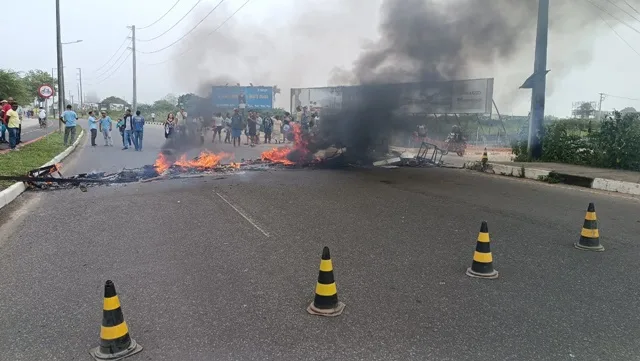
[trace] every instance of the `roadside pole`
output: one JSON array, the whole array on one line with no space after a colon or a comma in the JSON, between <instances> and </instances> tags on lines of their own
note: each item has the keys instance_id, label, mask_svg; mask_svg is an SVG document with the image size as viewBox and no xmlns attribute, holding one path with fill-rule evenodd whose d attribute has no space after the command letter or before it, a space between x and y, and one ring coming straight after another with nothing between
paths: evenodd
<instances>
[{"instance_id":1,"label":"roadside pole","mask_svg":"<svg viewBox=\"0 0 640 361\"><path fill-rule=\"evenodd\" d=\"M60 13L60 0L56 0L56 27L57 49L57 61L58 95L58 131L62 133L63 124L59 116L64 108L64 100L65 96L64 87L63 62L62 45L61 36Z\"/></svg>"}]
</instances>

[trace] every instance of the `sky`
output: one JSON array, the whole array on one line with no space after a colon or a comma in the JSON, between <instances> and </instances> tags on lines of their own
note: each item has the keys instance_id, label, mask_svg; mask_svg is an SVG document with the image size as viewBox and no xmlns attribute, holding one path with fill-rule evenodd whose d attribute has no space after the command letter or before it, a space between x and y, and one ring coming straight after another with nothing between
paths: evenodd
<instances>
[{"instance_id":1,"label":"sky","mask_svg":"<svg viewBox=\"0 0 640 361\"><path fill-rule=\"evenodd\" d=\"M167 13L177 0L60 0L62 42L83 41L63 46L66 91L78 98L78 68L81 68L84 96L103 98L113 95L132 101L132 62L128 26L136 25L138 103L150 103L169 94L202 93L214 79L231 79L245 84L276 85L288 95L290 87L327 86L334 68L350 69L363 48L378 38L379 6L382 0L251 0L231 17L247 0L225 0L214 10L220 0L181 0ZM570 114L572 103L579 101L598 101L600 93L607 93L602 105L603 111L631 106L640 110L640 66L640 13L634 13L633 8L640 10L640 0L629 1L632 7L625 7L624 0L590 0L609 12L599 13L597 32L586 29L579 41L582 45L574 51L561 40L562 34L550 34L549 58L561 59L563 66L549 62L546 114L562 117ZM1 57L0 67L21 71L40 69L51 72L56 66L55 2L50 0L28 0L12 3L12 10L21 16L4 18L3 31L17 46L17 51ZM531 91L517 89L533 68L533 45L513 62L493 64L474 73L475 78L496 78L494 101L502 114L527 115ZM276 106L289 107L287 96L276 98ZM574 0L576 8L593 6L586 0ZM586 62L584 50L591 53ZM148 27L166 13L164 18ZM628 10L622 11L614 3ZM192 32L180 40L192 28Z\"/></svg>"}]
</instances>

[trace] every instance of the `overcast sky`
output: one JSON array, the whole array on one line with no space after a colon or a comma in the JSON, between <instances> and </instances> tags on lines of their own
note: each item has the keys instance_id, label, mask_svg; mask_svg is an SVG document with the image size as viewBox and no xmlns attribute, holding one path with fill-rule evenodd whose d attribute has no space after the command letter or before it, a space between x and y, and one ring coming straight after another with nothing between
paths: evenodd
<instances>
[{"instance_id":1,"label":"overcast sky","mask_svg":"<svg viewBox=\"0 0 640 361\"><path fill-rule=\"evenodd\" d=\"M202 0L186 18L166 34L153 41L146 41L161 34L172 26L196 4L199 0L181 0L169 14L151 27L137 30L138 102L151 102L171 93L198 92L205 81L222 75L243 83L277 84L287 95L290 87L325 86L334 67L349 68L367 42L376 39L378 18L377 7L381 0L344 0L363 7L336 7L337 0L252 0L219 30L214 31L226 18L243 4L246 0L227 0L185 39L162 51L148 54L171 44L196 25L221 0ZM76 68L81 68L85 94L96 93L100 99L112 95L132 100L132 63L125 48L131 44L124 39L129 35L128 24L144 27L154 22L174 4L176 0L61 0L63 42L80 40L84 42L63 46L64 54L66 89L77 98ZM547 96L547 114L563 116L569 115L572 101L597 100L600 92L640 100L638 65L640 57L609 28L604 26L595 34L585 33L585 40L594 51L589 64L574 67L564 66L554 72L553 64L548 64L551 71L548 76L553 91ZM12 1L11 10L20 16L4 18L2 29L18 50L1 56L1 67L17 70L42 69L50 72L56 65L55 1L51 0ZM497 85L495 100L502 113L527 115L530 91L517 89L524 79L502 79L504 63L497 65L476 77L495 77ZM621 37L640 53L640 34L603 14ZM640 109L640 101L607 97L602 109L622 108L630 105ZM640 23L609 5L610 11L640 30ZM529 62L515 65L527 71L533 68L533 47ZM301 16L310 29L291 28L290 24L301 22ZM287 96L277 99L277 105L288 107ZM577 6L590 6L586 0L574 0ZM567 50L554 48L552 35L549 53ZM580 53L567 53L566 58L581 57ZM605 0L592 0L606 6Z\"/></svg>"}]
</instances>

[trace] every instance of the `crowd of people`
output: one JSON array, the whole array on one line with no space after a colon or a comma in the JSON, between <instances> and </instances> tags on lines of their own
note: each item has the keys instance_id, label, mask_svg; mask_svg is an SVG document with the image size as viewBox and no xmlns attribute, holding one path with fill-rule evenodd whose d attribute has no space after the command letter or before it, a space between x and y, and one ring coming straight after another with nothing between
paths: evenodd
<instances>
[{"instance_id":1,"label":"crowd of people","mask_svg":"<svg viewBox=\"0 0 640 361\"><path fill-rule=\"evenodd\" d=\"M133 115L131 109L126 109L124 116L118 118L115 126L121 137L123 147L122 150L127 150L132 148L136 151L142 151L143 145L145 119L139 110ZM91 137L91 147L97 147L96 140L98 133L102 134L104 141L104 146L114 147L112 135L114 123L112 119L104 109L97 116L93 111L89 111L89 116L88 120Z\"/></svg>"},{"instance_id":2,"label":"crowd of people","mask_svg":"<svg viewBox=\"0 0 640 361\"><path fill-rule=\"evenodd\" d=\"M170 139L177 137L199 136L202 143L210 130L212 134L211 141L232 144L235 148L242 145L242 135L246 136L243 144L253 147L261 143L270 144L289 143L293 141L292 124L295 120L290 113L285 112L284 116L273 115L268 112L260 114L259 112L250 110L245 113L240 108L236 108L231 112L224 113L220 112L215 113L209 120L202 116L189 117L186 111L182 108L176 113L169 113L164 123L165 138Z\"/></svg>"},{"instance_id":3,"label":"crowd of people","mask_svg":"<svg viewBox=\"0 0 640 361\"><path fill-rule=\"evenodd\" d=\"M23 113L18 104L11 97L6 100L0 100L0 143L8 143L11 151L18 151L17 145L21 143L21 139L22 121Z\"/></svg>"},{"instance_id":4,"label":"crowd of people","mask_svg":"<svg viewBox=\"0 0 640 361\"><path fill-rule=\"evenodd\" d=\"M200 143L204 143L208 130L212 133L211 142L223 142L238 147L242 144L254 147L262 142L266 144L289 143L293 141L293 123L299 123L303 129L311 129L318 121L318 114L310 112L308 107L297 107L295 115L286 112L282 115L273 115L269 113L238 108L226 113L219 112L210 117L197 116L190 118L184 108L180 108L176 113L169 113L164 123L164 133L166 139L184 136L200 137ZM88 112L88 125L92 147L97 147L96 140L100 133L104 140L104 146L115 146L112 135L114 124L120 134L123 151L131 148L142 152L145 119L138 110L134 116L128 108L124 115L115 121L103 110L99 112L92 110ZM18 150L17 145L21 143L21 134L23 110L10 98L0 102L0 143L8 143L11 150ZM78 115L69 104L59 117L64 124L64 145L71 145L75 140L77 135ZM37 114L41 127L46 125L46 112L41 108ZM25 114L29 117L35 115L35 110ZM242 140L242 135L246 136L243 144Z\"/></svg>"}]
</instances>

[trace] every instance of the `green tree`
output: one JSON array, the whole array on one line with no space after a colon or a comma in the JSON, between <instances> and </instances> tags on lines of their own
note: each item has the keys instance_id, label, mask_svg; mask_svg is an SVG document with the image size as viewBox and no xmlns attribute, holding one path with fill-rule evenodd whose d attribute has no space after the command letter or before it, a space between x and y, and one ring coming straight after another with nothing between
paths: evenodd
<instances>
[{"instance_id":1,"label":"green tree","mask_svg":"<svg viewBox=\"0 0 640 361\"><path fill-rule=\"evenodd\" d=\"M186 94L180 95L177 99L177 105L185 107L189 105L190 103L198 98L194 93L188 93Z\"/></svg>"},{"instance_id":2,"label":"green tree","mask_svg":"<svg viewBox=\"0 0 640 361\"><path fill-rule=\"evenodd\" d=\"M47 72L37 69L35 70L31 70L26 73L22 79L24 83L25 88L27 92L30 97L38 97L38 90L41 85L47 84L54 87L57 81Z\"/></svg>"},{"instance_id":3,"label":"green tree","mask_svg":"<svg viewBox=\"0 0 640 361\"><path fill-rule=\"evenodd\" d=\"M31 102L32 98L29 95L24 82L17 72L10 70L0 69L0 99L6 99L11 97L20 104L25 105Z\"/></svg>"},{"instance_id":4,"label":"green tree","mask_svg":"<svg viewBox=\"0 0 640 361\"><path fill-rule=\"evenodd\" d=\"M173 94L168 94L161 100L164 100L173 105L174 107L177 106L178 102L178 97L177 97Z\"/></svg>"}]
</instances>

